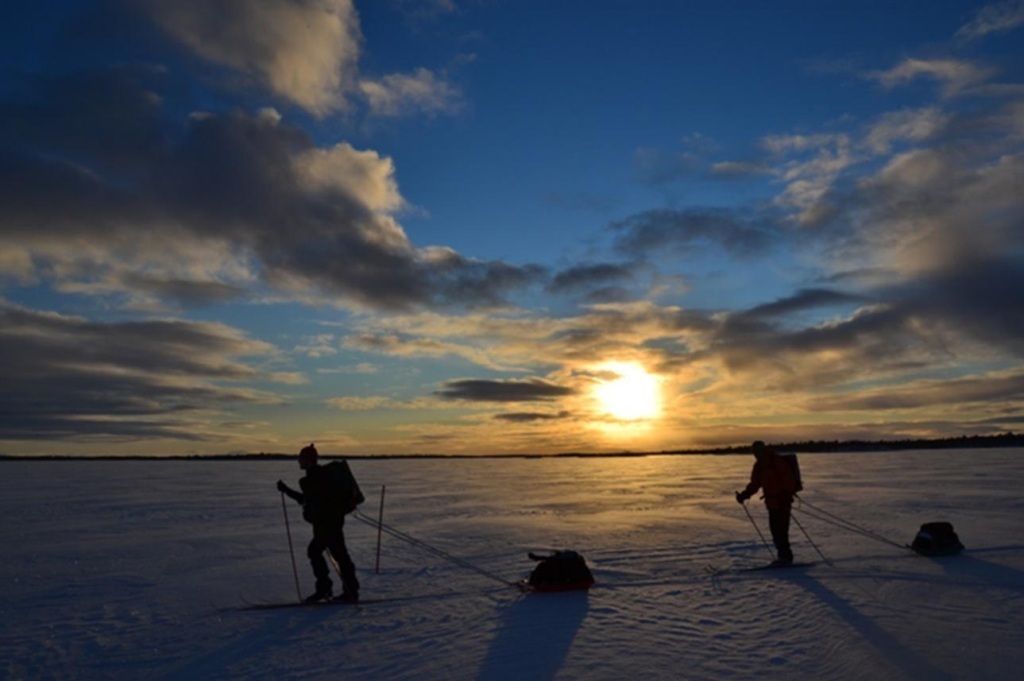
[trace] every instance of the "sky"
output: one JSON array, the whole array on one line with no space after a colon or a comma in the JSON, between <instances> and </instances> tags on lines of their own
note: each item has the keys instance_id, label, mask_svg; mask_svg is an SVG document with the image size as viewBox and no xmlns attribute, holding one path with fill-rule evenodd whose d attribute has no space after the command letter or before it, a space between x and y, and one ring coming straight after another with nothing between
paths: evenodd
<instances>
[{"instance_id":1,"label":"sky","mask_svg":"<svg viewBox=\"0 0 1024 681\"><path fill-rule=\"evenodd\" d=\"M325 453L535 453L668 450L773 441L941 437L1018 431L1024 409L1024 2L774 3L461 0L112 0L87 3L53 0L4 8L0 47L0 454L201 454L243 451L292 452L311 440Z\"/></svg>"}]
</instances>

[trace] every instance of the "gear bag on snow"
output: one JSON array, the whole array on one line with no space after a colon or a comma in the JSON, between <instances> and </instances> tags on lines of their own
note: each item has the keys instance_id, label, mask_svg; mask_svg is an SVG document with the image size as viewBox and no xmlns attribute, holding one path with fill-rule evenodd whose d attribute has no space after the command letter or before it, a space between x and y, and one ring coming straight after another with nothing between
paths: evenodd
<instances>
[{"instance_id":1,"label":"gear bag on snow","mask_svg":"<svg viewBox=\"0 0 1024 681\"><path fill-rule=\"evenodd\" d=\"M338 460L324 465L325 470L330 474L333 485L333 492L346 514L350 513L366 500L346 460Z\"/></svg>"},{"instance_id":2,"label":"gear bag on snow","mask_svg":"<svg viewBox=\"0 0 1024 681\"><path fill-rule=\"evenodd\" d=\"M910 546L912 550L921 555L930 556L952 555L963 551L964 547L950 522L930 522L921 525L920 529Z\"/></svg>"},{"instance_id":3,"label":"gear bag on snow","mask_svg":"<svg viewBox=\"0 0 1024 681\"><path fill-rule=\"evenodd\" d=\"M562 591L588 589L594 582L593 576L583 557L579 553L569 550L562 550L547 556L542 556L532 553L528 554L529 558L539 562L528 578L526 583L536 591Z\"/></svg>"}]
</instances>

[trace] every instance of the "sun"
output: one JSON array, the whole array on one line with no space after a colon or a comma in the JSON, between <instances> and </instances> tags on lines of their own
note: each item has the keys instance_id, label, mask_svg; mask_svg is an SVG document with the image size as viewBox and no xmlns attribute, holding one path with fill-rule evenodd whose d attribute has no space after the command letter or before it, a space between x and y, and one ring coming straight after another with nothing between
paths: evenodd
<instances>
[{"instance_id":1,"label":"sun","mask_svg":"<svg viewBox=\"0 0 1024 681\"><path fill-rule=\"evenodd\" d=\"M636 363L610 362L599 367L600 380L594 390L594 394L604 412L616 419L630 421L656 418L661 413L661 399L659 381Z\"/></svg>"}]
</instances>

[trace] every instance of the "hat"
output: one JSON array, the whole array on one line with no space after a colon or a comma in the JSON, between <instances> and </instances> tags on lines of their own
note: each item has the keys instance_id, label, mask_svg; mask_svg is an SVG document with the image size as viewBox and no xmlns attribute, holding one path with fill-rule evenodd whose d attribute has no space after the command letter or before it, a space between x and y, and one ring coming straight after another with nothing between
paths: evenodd
<instances>
[{"instance_id":1,"label":"hat","mask_svg":"<svg viewBox=\"0 0 1024 681\"><path fill-rule=\"evenodd\" d=\"M318 455L318 453L313 443L308 444L310 445L304 447L300 450L299 457L300 462L316 463Z\"/></svg>"}]
</instances>

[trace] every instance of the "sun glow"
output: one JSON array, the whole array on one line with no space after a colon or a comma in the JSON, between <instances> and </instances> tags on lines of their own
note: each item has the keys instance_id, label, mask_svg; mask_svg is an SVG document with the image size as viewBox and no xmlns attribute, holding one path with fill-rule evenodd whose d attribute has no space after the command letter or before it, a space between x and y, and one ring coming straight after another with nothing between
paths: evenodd
<instances>
[{"instance_id":1,"label":"sun glow","mask_svg":"<svg viewBox=\"0 0 1024 681\"><path fill-rule=\"evenodd\" d=\"M627 421L650 419L658 417L661 411L661 397L658 379L645 371L640 365L633 363L613 362L600 366L601 380L594 389L594 394L604 412L617 419Z\"/></svg>"}]
</instances>

